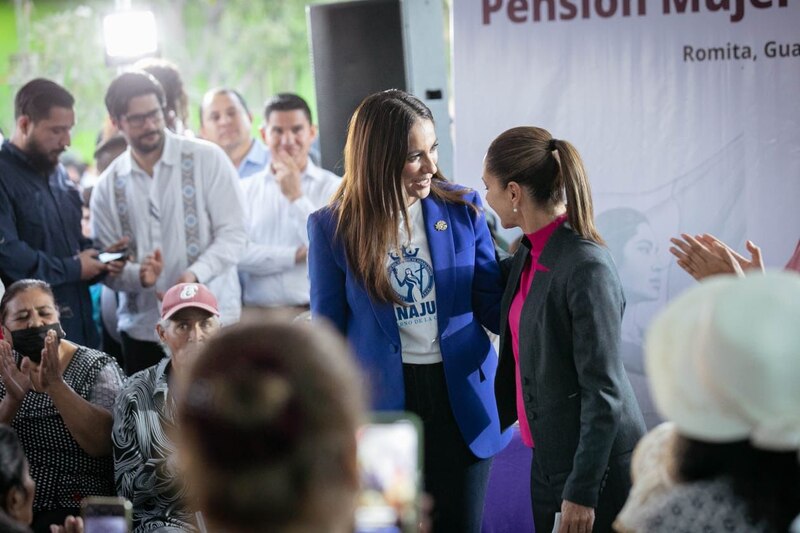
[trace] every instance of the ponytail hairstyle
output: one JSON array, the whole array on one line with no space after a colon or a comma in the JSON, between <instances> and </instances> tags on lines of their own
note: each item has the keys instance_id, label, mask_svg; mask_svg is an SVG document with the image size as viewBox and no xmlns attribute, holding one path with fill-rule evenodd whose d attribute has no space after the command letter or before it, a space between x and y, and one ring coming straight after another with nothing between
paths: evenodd
<instances>
[{"instance_id":1,"label":"ponytail hairstyle","mask_svg":"<svg viewBox=\"0 0 800 533\"><path fill-rule=\"evenodd\" d=\"M337 214L336 236L342 240L350 268L360 279L369 295L378 302L400 302L391 286L385 267L385 254L391 249L399 248L398 230L402 217L410 234L408 215L403 193L402 174L408 153L408 135L418 120L434 121L430 109L419 99L401 90L392 89L370 95L363 100L350 119L344 154L344 174L341 185L331 202ZM446 179L438 169L432 177L430 195L439 200L476 207L462 198L467 190L449 188Z\"/></svg>"},{"instance_id":2,"label":"ponytail hairstyle","mask_svg":"<svg viewBox=\"0 0 800 533\"><path fill-rule=\"evenodd\" d=\"M570 226L582 237L602 245L603 241L594 224L593 206L590 186L581 157L571 143L553 138L547 130L536 127L516 127L503 132L490 145L485 160L486 171L501 182L504 188L512 181L516 182L542 207L554 206L563 202L566 195L567 213Z\"/></svg>"}]
</instances>

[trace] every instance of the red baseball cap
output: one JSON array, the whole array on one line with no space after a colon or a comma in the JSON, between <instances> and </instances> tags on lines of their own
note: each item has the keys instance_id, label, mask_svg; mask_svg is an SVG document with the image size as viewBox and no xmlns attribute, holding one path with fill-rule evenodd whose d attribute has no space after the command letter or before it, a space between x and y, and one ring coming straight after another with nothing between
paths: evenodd
<instances>
[{"instance_id":1,"label":"red baseball cap","mask_svg":"<svg viewBox=\"0 0 800 533\"><path fill-rule=\"evenodd\" d=\"M217 300L213 294L205 285L198 283L180 283L170 288L165 294L162 303L161 320L168 319L177 312L183 309L191 307L202 309L211 313L214 315L219 316Z\"/></svg>"}]
</instances>

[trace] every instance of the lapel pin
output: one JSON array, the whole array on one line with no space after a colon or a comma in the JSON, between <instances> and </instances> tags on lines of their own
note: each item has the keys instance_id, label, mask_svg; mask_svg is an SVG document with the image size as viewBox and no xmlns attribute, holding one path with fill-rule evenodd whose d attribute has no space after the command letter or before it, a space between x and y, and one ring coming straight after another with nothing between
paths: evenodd
<instances>
[{"instance_id":1,"label":"lapel pin","mask_svg":"<svg viewBox=\"0 0 800 533\"><path fill-rule=\"evenodd\" d=\"M435 230L438 231L443 231L447 230L448 227L447 223L443 220L438 220L434 225Z\"/></svg>"}]
</instances>

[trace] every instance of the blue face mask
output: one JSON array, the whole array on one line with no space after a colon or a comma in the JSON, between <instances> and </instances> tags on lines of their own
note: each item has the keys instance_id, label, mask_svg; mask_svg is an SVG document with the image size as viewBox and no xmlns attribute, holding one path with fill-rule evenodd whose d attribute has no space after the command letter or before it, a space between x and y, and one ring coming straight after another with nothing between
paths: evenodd
<instances>
[{"instance_id":1,"label":"blue face mask","mask_svg":"<svg viewBox=\"0 0 800 533\"><path fill-rule=\"evenodd\" d=\"M41 353L44 348L46 335L50 330L55 331L59 341L65 337L65 333L61 327L60 323L56 323L38 327L22 329L11 332L11 338L14 350L24 356L27 356L33 362L38 364L41 360Z\"/></svg>"}]
</instances>

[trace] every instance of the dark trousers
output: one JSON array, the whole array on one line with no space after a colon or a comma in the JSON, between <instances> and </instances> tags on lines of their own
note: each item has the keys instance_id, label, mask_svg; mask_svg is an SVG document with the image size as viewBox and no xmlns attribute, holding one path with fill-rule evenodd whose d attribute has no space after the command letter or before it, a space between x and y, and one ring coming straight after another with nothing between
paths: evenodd
<instances>
[{"instance_id":1,"label":"dark trousers","mask_svg":"<svg viewBox=\"0 0 800 533\"><path fill-rule=\"evenodd\" d=\"M406 402L406 409L422 418L424 437L424 475L425 491L433 497L433 508L431 516L434 533L463 533L480 532L481 528L484 500L492 459L478 459L469 449L460 432L450 406L442 363L429 365L403 365Z\"/></svg>"},{"instance_id":2,"label":"dark trousers","mask_svg":"<svg viewBox=\"0 0 800 533\"><path fill-rule=\"evenodd\" d=\"M631 484L630 475L630 466L631 454L630 452L611 459L601 488L597 507L595 509L595 521L592 531L601 533L612 532L612 523L627 499ZM550 532L553 528L555 513L561 511L562 495L569 472L550 475L545 474L534 450L531 468L531 495L535 528L536 532Z\"/></svg>"},{"instance_id":3,"label":"dark trousers","mask_svg":"<svg viewBox=\"0 0 800 533\"><path fill-rule=\"evenodd\" d=\"M122 343L122 348L125 373L130 376L139 371L145 369L158 363L166 355L163 349L158 343L149 341L143 341L132 338L124 332L120 332Z\"/></svg>"}]
</instances>

